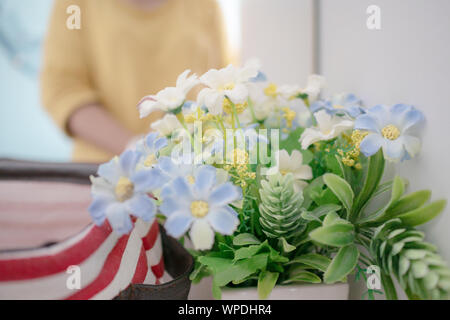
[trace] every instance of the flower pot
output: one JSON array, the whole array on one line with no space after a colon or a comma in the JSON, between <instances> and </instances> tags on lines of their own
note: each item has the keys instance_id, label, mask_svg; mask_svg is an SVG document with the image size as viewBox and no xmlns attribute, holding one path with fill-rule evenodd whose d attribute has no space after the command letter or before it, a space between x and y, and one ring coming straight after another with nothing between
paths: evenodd
<instances>
[{"instance_id":1,"label":"flower pot","mask_svg":"<svg viewBox=\"0 0 450 320\"><path fill-rule=\"evenodd\" d=\"M98 170L96 165L64 164L48 164L29 162L4 160L0 159L0 241L0 299L134 299L139 300L150 299L154 300L187 299L190 287L189 275L193 267L193 258L175 239L167 236L156 220L147 222L137 219L131 234L121 236L114 234L107 223L101 226L92 225L87 209L90 202L89 175Z\"/></svg>"},{"instance_id":2,"label":"flower pot","mask_svg":"<svg viewBox=\"0 0 450 320\"><path fill-rule=\"evenodd\" d=\"M279 285L275 286L267 300L347 300L349 295L349 283L338 283L329 285L323 284L307 284L285 285ZM240 288L231 288L227 287L222 290L222 300L259 300L257 289L256 287Z\"/></svg>"}]
</instances>

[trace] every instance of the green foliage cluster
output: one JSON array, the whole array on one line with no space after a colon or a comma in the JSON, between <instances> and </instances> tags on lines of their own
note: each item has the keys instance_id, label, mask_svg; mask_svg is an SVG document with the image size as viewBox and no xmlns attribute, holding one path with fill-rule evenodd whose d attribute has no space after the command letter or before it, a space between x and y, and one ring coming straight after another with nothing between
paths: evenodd
<instances>
[{"instance_id":1,"label":"green foliage cluster","mask_svg":"<svg viewBox=\"0 0 450 320\"><path fill-rule=\"evenodd\" d=\"M314 178L302 192L295 192L291 175L276 175L258 178L244 193L242 208L235 208L242 223L233 236L217 235L213 249L207 252L192 252L196 262L191 278L194 283L209 275L213 275L213 291L215 298L220 298L222 286L238 287L256 286L261 299L267 298L275 285L286 285L294 283L333 283L346 281L349 275L364 267L378 265L381 269L381 280L387 299L397 299L397 294L392 280L394 276L410 298L435 299L448 298L450 290L450 270L438 254L434 246L424 241L424 235L414 228L435 218L445 207L446 201L440 200L429 203L431 192L424 190L405 195L406 181L399 177L385 183L380 183L384 172L385 162L382 150L369 158L361 157L362 169L344 166L336 150L339 143L336 139L328 142L321 142L303 151L304 161L313 168ZM301 150L297 140L303 129L298 129L281 141L280 148L288 151ZM389 200L375 212L368 212L369 204L384 194L389 194Z\"/></svg>"}]
</instances>

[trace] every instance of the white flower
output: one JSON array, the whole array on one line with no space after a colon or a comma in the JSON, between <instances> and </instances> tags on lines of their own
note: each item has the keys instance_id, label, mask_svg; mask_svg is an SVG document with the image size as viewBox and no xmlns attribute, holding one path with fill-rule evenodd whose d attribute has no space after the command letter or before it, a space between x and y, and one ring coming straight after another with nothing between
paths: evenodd
<instances>
[{"instance_id":1,"label":"white flower","mask_svg":"<svg viewBox=\"0 0 450 320\"><path fill-rule=\"evenodd\" d=\"M293 150L291 156L285 149L278 151L276 156L277 162L277 166L269 170L267 174L273 174L277 172L281 173L283 175L290 173L294 176L294 187L296 192L304 189L308 185L304 180L309 180L313 178L312 170L310 166L303 164L303 157L301 153L297 150ZM276 171L273 169L278 169Z\"/></svg>"},{"instance_id":2,"label":"white flower","mask_svg":"<svg viewBox=\"0 0 450 320\"><path fill-rule=\"evenodd\" d=\"M199 105L205 105L211 114L218 115L222 113L222 107L225 97L228 97L233 103L237 104L244 103L247 99L249 94L247 85L250 79L256 77L258 73L258 65L254 62L247 64L242 68L237 68L231 65L219 70L214 69L210 70L200 77L201 82L208 87L200 91L198 98Z\"/></svg>"},{"instance_id":3,"label":"white flower","mask_svg":"<svg viewBox=\"0 0 450 320\"><path fill-rule=\"evenodd\" d=\"M141 118L148 116L151 113L156 110L161 110L166 112L174 110L182 106L182 105L186 99L187 94L193 87L199 83L196 75L194 74L188 77L190 70L186 70L179 76L176 83L176 87L170 87L166 88L159 92L155 95L146 96L139 102L138 106Z\"/></svg>"},{"instance_id":4,"label":"white flower","mask_svg":"<svg viewBox=\"0 0 450 320\"><path fill-rule=\"evenodd\" d=\"M155 130L163 136L169 136L176 130L182 128L181 124L175 115L171 114L166 114L163 118L152 123L151 126L152 129Z\"/></svg>"},{"instance_id":5,"label":"white flower","mask_svg":"<svg viewBox=\"0 0 450 320\"><path fill-rule=\"evenodd\" d=\"M300 86L296 85L283 85L278 88L278 93L285 99L289 100L295 98L301 91L301 90Z\"/></svg>"},{"instance_id":6,"label":"white flower","mask_svg":"<svg viewBox=\"0 0 450 320\"><path fill-rule=\"evenodd\" d=\"M316 101L319 95L321 90L324 88L325 84L325 79L323 76L314 74L308 77L307 86L301 91L304 93L308 94L308 99L310 103Z\"/></svg>"},{"instance_id":7,"label":"white flower","mask_svg":"<svg viewBox=\"0 0 450 320\"><path fill-rule=\"evenodd\" d=\"M353 121L342 117L329 115L325 110L321 110L313 114L317 122L317 127L305 129L299 140L301 143L303 149L306 149L312 144L319 141L328 140L332 139L336 137L344 131L348 130L353 128Z\"/></svg>"}]
</instances>

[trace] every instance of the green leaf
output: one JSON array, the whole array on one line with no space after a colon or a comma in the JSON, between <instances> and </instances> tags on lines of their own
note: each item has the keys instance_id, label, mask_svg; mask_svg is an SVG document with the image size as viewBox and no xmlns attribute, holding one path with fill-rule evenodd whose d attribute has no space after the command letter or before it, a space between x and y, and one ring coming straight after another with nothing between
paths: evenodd
<instances>
[{"instance_id":1,"label":"green leaf","mask_svg":"<svg viewBox=\"0 0 450 320\"><path fill-rule=\"evenodd\" d=\"M267 271L262 271L259 275L257 287L259 298L263 300L268 298L278 279L279 275L279 273L274 273Z\"/></svg>"},{"instance_id":2,"label":"green leaf","mask_svg":"<svg viewBox=\"0 0 450 320\"><path fill-rule=\"evenodd\" d=\"M241 248L235 251L234 258L235 261L249 258L253 256L258 253L258 252L261 248L261 246L259 245L251 245L253 246L245 247Z\"/></svg>"},{"instance_id":3,"label":"green leaf","mask_svg":"<svg viewBox=\"0 0 450 320\"><path fill-rule=\"evenodd\" d=\"M243 233L234 237L233 242L234 245L238 246L251 245L255 244L259 244L262 242L252 234L248 233Z\"/></svg>"},{"instance_id":4,"label":"green leaf","mask_svg":"<svg viewBox=\"0 0 450 320\"><path fill-rule=\"evenodd\" d=\"M288 253L293 251L297 248L296 247L288 243L284 237L281 237L279 240L279 241L281 244L281 249L282 247L283 252Z\"/></svg>"},{"instance_id":5,"label":"green leaf","mask_svg":"<svg viewBox=\"0 0 450 320\"><path fill-rule=\"evenodd\" d=\"M212 290L213 298L216 300L221 300L221 289L219 285L213 280L212 286Z\"/></svg>"},{"instance_id":6,"label":"green leaf","mask_svg":"<svg viewBox=\"0 0 450 320\"><path fill-rule=\"evenodd\" d=\"M299 271L293 274L289 278L282 282L282 284L287 284L297 282L319 283L321 283L321 278L315 274L311 272L304 270Z\"/></svg>"},{"instance_id":7,"label":"green leaf","mask_svg":"<svg viewBox=\"0 0 450 320\"><path fill-rule=\"evenodd\" d=\"M323 226L327 226L335 224L340 222L347 223L347 220L342 220L336 212L329 212L331 213L327 214L323 221Z\"/></svg>"},{"instance_id":8,"label":"green leaf","mask_svg":"<svg viewBox=\"0 0 450 320\"><path fill-rule=\"evenodd\" d=\"M381 147L377 153L370 157L364 182L363 186L361 190L357 196L350 215L349 220L353 222L358 218L361 211L370 199L376 190L379 184L384 172L384 168L385 162L383 154Z\"/></svg>"},{"instance_id":9,"label":"green leaf","mask_svg":"<svg viewBox=\"0 0 450 320\"><path fill-rule=\"evenodd\" d=\"M398 216L406 226L417 226L425 223L433 219L442 212L448 202L445 200L438 200L427 205Z\"/></svg>"},{"instance_id":10,"label":"green leaf","mask_svg":"<svg viewBox=\"0 0 450 320\"><path fill-rule=\"evenodd\" d=\"M359 252L357 248L354 244L352 244L341 248L331 262L324 275L324 282L330 284L338 281L346 277L349 273L353 271L357 264L359 256Z\"/></svg>"},{"instance_id":11,"label":"green leaf","mask_svg":"<svg viewBox=\"0 0 450 320\"><path fill-rule=\"evenodd\" d=\"M320 217L331 212L336 212L340 210L341 208L342 207L336 204L326 204L321 206L320 206L313 210L312 213L314 215L317 217Z\"/></svg>"},{"instance_id":12,"label":"green leaf","mask_svg":"<svg viewBox=\"0 0 450 320\"><path fill-rule=\"evenodd\" d=\"M299 139L305 128L299 127L297 129L291 132L290 133L288 137L284 140L280 141L279 150L285 149L290 155L293 150L302 150L301 146L299 142Z\"/></svg>"},{"instance_id":13,"label":"green leaf","mask_svg":"<svg viewBox=\"0 0 450 320\"><path fill-rule=\"evenodd\" d=\"M309 235L311 239L320 243L327 245L338 247L342 247L348 245L354 241L354 227L352 224L344 223L337 223L332 225L320 227L312 231Z\"/></svg>"},{"instance_id":14,"label":"green leaf","mask_svg":"<svg viewBox=\"0 0 450 320\"><path fill-rule=\"evenodd\" d=\"M399 176L395 176L392 186L391 196L389 202L383 207L373 214L363 219L361 219L360 223L370 221L379 222L383 222L391 219L390 218L387 210L393 205L397 203L401 196L403 195L405 187L405 183L403 179Z\"/></svg>"},{"instance_id":15,"label":"green leaf","mask_svg":"<svg viewBox=\"0 0 450 320\"><path fill-rule=\"evenodd\" d=\"M258 271L266 268L268 260L268 253L258 254L250 258L244 260L240 260L234 263L231 260L219 258L215 258L203 257L199 258L200 262L209 266L213 271L214 279L219 287L224 286L233 281L239 281L245 278ZM213 262L212 259L216 259Z\"/></svg>"},{"instance_id":16,"label":"green leaf","mask_svg":"<svg viewBox=\"0 0 450 320\"><path fill-rule=\"evenodd\" d=\"M350 185L343 179L335 174L327 173L322 177L325 183L342 203L346 209L350 212L351 208L352 208L354 195L353 191Z\"/></svg>"},{"instance_id":17,"label":"green leaf","mask_svg":"<svg viewBox=\"0 0 450 320\"><path fill-rule=\"evenodd\" d=\"M387 210L387 214L386 215L389 220L396 217L399 215L403 214L421 207L427 202L428 202L431 197L431 190L421 190L416 192L409 194L401 198Z\"/></svg>"},{"instance_id":18,"label":"green leaf","mask_svg":"<svg viewBox=\"0 0 450 320\"><path fill-rule=\"evenodd\" d=\"M300 263L319 270L323 272L325 272L327 269L331 261L329 258L318 254L312 253L308 254L306 254L296 257L285 265Z\"/></svg>"}]
</instances>

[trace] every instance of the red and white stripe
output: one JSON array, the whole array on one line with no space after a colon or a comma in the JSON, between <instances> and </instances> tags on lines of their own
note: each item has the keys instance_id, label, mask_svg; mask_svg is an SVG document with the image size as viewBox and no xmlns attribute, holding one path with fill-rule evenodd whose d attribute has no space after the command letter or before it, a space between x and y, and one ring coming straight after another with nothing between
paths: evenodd
<instances>
[{"instance_id":1,"label":"red and white stripe","mask_svg":"<svg viewBox=\"0 0 450 320\"><path fill-rule=\"evenodd\" d=\"M112 299L132 283L158 284L164 273L164 265L161 238L156 220L148 223L138 219L131 233L120 237L113 232L107 222L101 227L93 225L74 237L50 247L31 250L4 252L0 253L0 299ZM66 283L72 274L67 273L68 267L74 265L80 267L81 289L69 289Z\"/></svg>"}]
</instances>

